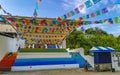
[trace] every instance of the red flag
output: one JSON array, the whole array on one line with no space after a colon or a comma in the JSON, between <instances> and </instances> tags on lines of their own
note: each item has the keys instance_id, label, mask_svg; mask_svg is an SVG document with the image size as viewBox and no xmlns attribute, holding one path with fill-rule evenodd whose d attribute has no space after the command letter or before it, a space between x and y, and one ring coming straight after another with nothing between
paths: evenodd
<instances>
[{"instance_id":1,"label":"red flag","mask_svg":"<svg viewBox=\"0 0 120 75\"><path fill-rule=\"evenodd\" d=\"M94 17L96 15L93 13L91 13L91 17Z\"/></svg>"},{"instance_id":2,"label":"red flag","mask_svg":"<svg viewBox=\"0 0 120 75\"><path fill-rule=\"evenodd\" d=\"M59 17L58 16L57 21L61 21L61 18Z\"/></svg>"}]
</instances>

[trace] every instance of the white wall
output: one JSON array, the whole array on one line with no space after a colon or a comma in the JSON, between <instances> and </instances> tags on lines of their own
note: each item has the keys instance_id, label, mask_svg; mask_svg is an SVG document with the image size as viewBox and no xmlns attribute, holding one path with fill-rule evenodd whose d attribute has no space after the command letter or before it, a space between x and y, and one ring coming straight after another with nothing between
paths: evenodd
<instances>
[{"instance_id":1,"label":"white wall","mask_svg":"<svg viewBox=\"0 0 120 75\"><path fill-rule=\"evenodd\" d=\"M94 67L94 57L89 55L85 55L84 57L87 61L92 67L93 69Z\"/></svg>"},{"instance_id":2,"label":"white wall","mask_svg":"<svg viewBox=\"0 0 120 75\"><path fill-rule=\"evenodd\" d=\"M13 66L11 69L11 71L24 71L37 70L42 70L55 69L68 69L75 68L79 68L79 64L59 64L55 65L44 65L30 66Z\"/></svg>"},{"instance_id":3,"label":"white wall","mask_svg":"<svg viewBox=\"0 0 120 75\"><path fill-rule=\"evenodd\" d=\"M0 35L0 61L2 59L6 52L16 52L18 48L18 44L17 40L18 42L17 38L12 38Z\"/></svg>"},{"instance_id":4,"label":"white wall","mask_svg":"<svg viewBox=\"0 0 120 75\"><path fill-rule=\"evenodd\" d=\"M118 61L120 61L120 56L119 59L114 55L114 57L112 54L112 67L115 68L116 71L120 71L120 66L118 66ZM118 53L120 54L120 52L115 52Z\"/></svg>"},{"instance_id":5,"label":"white wall","mask_svg":"<svg viewBox=\"0 0 120 75\"><path fill-rule=\"evenodd\" d=\"M7 38L0 35L0 61L2 59L7 51L6 44L7 40L2 40Z\"/></svg>"},{"instance_id":6,"label":"white wall","mask_svg":"<svg viewBox=\"0 0 120 75\"><path fill-rule=\"evenodd\" d=\"M21 48L25 48L25 40L20 39L19 42L20 49Z\"/></svg>"},{"instance_id":7,"label":"white wall","mask_svg":"<svg viewBox=\"0 0 120 75\"><path fill-rule=\"evenodd\" d=\"M62 43L62 48L66 48L66 40L64 39Z\"/></svg>"},{"instance_id":8,"label":"white wall","mask_svg":"<svg viewBox=\"0 0 120 75\"><path fill-rule=\"evenodd\" d=\"M12 52L16 52L18 50L19 44L17 38L7 38L7 49L8 47L7 51Z\"/></svg>"}]
</instances>

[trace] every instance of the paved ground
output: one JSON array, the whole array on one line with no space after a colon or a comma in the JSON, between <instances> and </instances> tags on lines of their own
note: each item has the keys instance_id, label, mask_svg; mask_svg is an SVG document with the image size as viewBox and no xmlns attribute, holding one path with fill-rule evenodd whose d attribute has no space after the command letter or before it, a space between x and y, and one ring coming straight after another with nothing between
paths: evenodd
<instances>
[{"instance_id":1,"label":"paved ground","mask_svg":"<svg viewBox=\"0 0 120 75\"><path fill-rule=\"evenodd\" d=\"M32 71L18 72L4 72L1 74L0 75L120 75L120 72L93 72L95 71L84 72L84 70L82 69L61 69L59 70L46 70L36 71Z\"/></svg>"}]
</instances>

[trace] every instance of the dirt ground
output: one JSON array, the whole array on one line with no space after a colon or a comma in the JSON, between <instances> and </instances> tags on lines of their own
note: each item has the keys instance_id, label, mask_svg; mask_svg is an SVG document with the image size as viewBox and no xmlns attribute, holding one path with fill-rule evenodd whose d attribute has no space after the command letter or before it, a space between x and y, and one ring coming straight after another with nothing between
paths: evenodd
<instances>
[{"instance_id":1,"label":"dirt ground","mask_svg":"<svg viewBox=\"0 0 120 75\"><path fill-rule=\"evenodd\" d=\"M26 71L22 72L24 71L20 72L4 72L1 74L0 75L120 75L120 72L110 72L112 71L106 72L96 72L92 71L84 72L84 70L82 69L60 69L56 70L47 70L33 71Z\"/></svg>"},{"instance_id":2,"label":"dirt ground","mask_svg":"<svg viewBox=\"0 0 120 75\"><path fill-rule=\"evenodd\" d=\"M1 74L0 75L120 75L120 72L110 72L112 71L106 72L96 72L92 71L84 72L84 70L82 69L61 69L57 70L47 70L33 71L26 71L22 72L24 71L20 72L4 72Z\"/></svg>"}]
</instances>

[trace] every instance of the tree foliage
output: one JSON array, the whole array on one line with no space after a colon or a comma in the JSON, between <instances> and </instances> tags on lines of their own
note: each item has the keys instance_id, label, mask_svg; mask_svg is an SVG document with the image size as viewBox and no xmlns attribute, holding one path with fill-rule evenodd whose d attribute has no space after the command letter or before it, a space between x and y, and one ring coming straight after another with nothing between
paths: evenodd
<instances>
[{"instance_id":1,"label":"tree foliage","mask_svg":"<svg viewBox=\"0 0 120 75\"><path fill-rule=\"evenodd\" d=\"M85 29L85 34L83 31L83 27L82 30L78 31L73 31L67 38L66 36L67 43L67 47L71 49L73 49L83 47L85 50L85 54L88 54L90 49L94 46L109 46L115 49L117 50L115 51L120 51L120 36L116 37L111 34L107 34L107 32L106 32L101 29L97 28L93 29L94 28L90 28L86 30Z\"/></svg>"}]
</instances>

